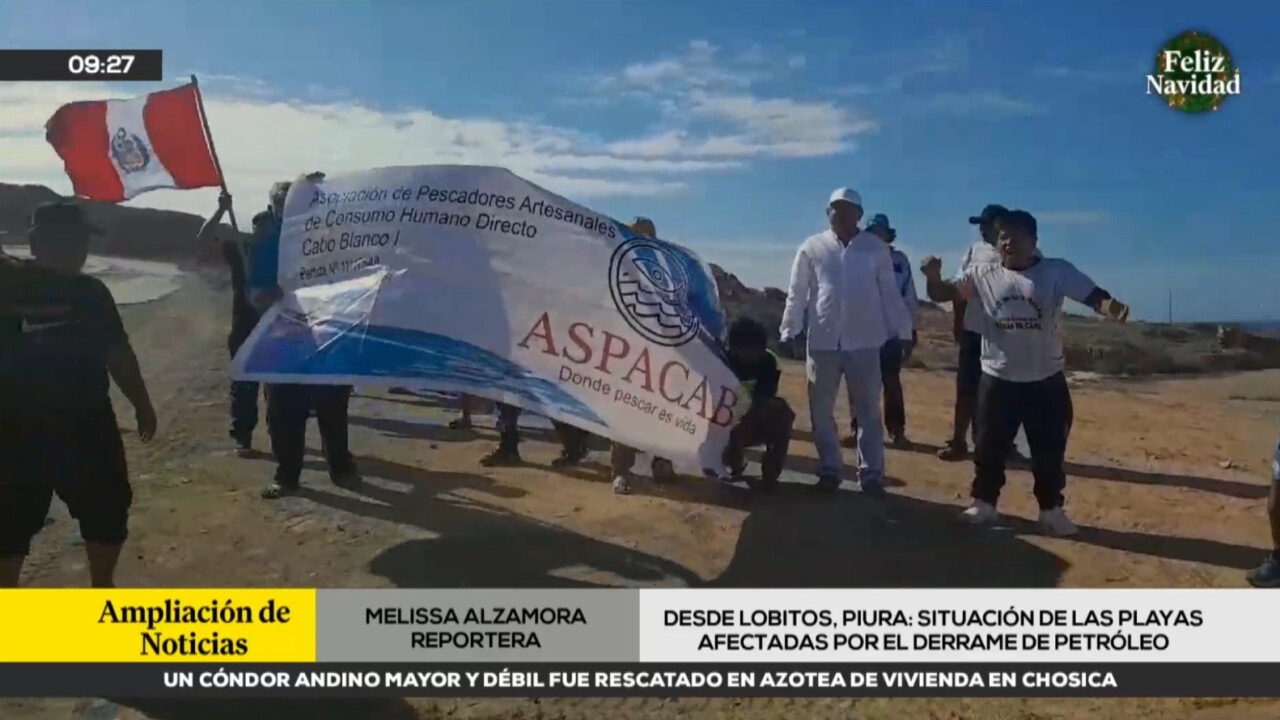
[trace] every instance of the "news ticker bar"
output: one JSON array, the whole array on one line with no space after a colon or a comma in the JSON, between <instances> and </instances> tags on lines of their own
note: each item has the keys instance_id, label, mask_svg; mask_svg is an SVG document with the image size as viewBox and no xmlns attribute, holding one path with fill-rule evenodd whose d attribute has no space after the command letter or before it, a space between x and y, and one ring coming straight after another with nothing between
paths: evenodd
<instances>
[{"instance_id":1,"label":"news ticker bar","mask_svg":"<svg viewBox=\"0 0 1280 720\"><path fill-rule=\"evenodd\" d=\"M956 669L971 663L1195 663L1280 662L1280 628L1273 629L1274 603L1267 594L1249 590L866 590L718 589L394 590L233 589L63 590L0 590L0 663L332 663L704 663L949 663Z\"/></svg>"},{"instance_id":2,"label":"news ticker bar","mask_svg":"<svg viewBox=\"0 0 1280 720\"><path fill-rule=\"evenodd\" d=\"M733 664L710 667L700 664L396 664L390 663L244 664L231 667L184 664L0 664L0 697L219 698L555 697L736 697L880 697L1063 697L1280 697L1277 663L1225 664L1114 663L1110 664L976 664L958 668L954 663L866 664Z\"/></svg>"}]
</instances>

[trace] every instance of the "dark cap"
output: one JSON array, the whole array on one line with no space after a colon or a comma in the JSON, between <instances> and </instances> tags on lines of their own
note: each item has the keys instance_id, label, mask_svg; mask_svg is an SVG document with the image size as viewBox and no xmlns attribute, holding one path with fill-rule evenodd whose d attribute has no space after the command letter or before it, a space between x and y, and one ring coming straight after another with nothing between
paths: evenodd
<instances>
[{"instance_id":1,"label":"dark cap","mask_svg":"<svg viewBox=\"0 0 1280 720\"><path fill-rule=\"evenodd\" d=\"M1016 229L1034 237L1038 235L1038 223L1034 216L1029 212L1022 210L1012 210L1001 214L998 219L999 224L1006 229Z\"/></svg>"},{"instance_id":2,"label":"dark cap","mask_svg":"<svg viewBox=\"0 0 1280 720\"><path fill-rule=\"evenodd\" d=\"M1010 211L1003 206L996 204L990 204L983 208L982 212L977 216L970 216L969 223L974 225L983 224L989 224L995 221L998 217Z\"/></svg>"},{"instance_id":3,"label":"dark cap","mask_svg":"<svg viewBox=\"0 0 1280 720\"><path fill-rule=\"evenodd\" d=\"M91 235L100 235L104 234L101 229L87 221L82 207L72 202L64 201L41 203L31 213L30 230L79 229Z\"/></svg>"}]
</instances>

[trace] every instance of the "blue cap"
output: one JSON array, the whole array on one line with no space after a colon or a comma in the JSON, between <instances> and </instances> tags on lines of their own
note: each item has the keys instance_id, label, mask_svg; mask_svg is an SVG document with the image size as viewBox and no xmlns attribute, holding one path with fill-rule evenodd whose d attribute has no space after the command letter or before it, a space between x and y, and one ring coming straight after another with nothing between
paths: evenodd
<instances>
[{"instance_id":1,"label":"blue cap","mask_svg":"<svg viewBox=\"0 0 1280 720\"><path fill-rule=\"evenodd\" d=\"M887 229L892 228L886 215L882 213L878 213L871 218L867 226L868 228L877 227L881 227Z\"/></svg>"}]
</instances>

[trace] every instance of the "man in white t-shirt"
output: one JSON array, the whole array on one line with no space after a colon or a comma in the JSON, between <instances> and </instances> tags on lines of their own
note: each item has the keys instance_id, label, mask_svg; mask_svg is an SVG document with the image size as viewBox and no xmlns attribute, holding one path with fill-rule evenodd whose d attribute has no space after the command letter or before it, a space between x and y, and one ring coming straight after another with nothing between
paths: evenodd
<instances>
[{"instance_id":1,"label":"man in white t-shirt","mask_svg":"<svg viewBox=\"0 0 1280 720\"><path fill-rule=\"evenodd\" d=\"M891 337L911 341L913 324L898 288L888 247L876 234L857 228L863 216L862 198L854 189L839 188L830 196L827 207L829 229L805 239L795 256L780 331L782 343L789 343L806 330L808 395L813 433L820 464L818 488L835 491L841 484L843 466L839 433L833 414L841 380L845 383L852 414L861 420L858 434L859 480L863 494L875 499L884 499L884 437L880 404L881 376L880 349Z\"/></svg>"},{"instance_id":2,"label":"man in white t-shirt","mask_svg":"<svg viewBox=\"0 0 1280 720\"><path fill-rule=\"evenodd\" d=\"M1126 321L1129 310L1065 259L1043 258L1037 251L1037 223L1031 214L1017 209L1000 215L995 221L1001 264L974 264L949 282L941 278L941 261L935 257L927 258L922 266L930 297L964 299L981 313L981 375L974 418L975 434L973 502L962 514L965 520L982 525L999 519L996 507L1004 482L1007 455L1020 425L1026 432L1042 529L1054 536L1072 536L1077 530L1064 511L1065 453L1072 414L1071 396L1065 376L1062 331L1064 298L1071 298L1112 319Z\"/></svg>"}]
</instances>

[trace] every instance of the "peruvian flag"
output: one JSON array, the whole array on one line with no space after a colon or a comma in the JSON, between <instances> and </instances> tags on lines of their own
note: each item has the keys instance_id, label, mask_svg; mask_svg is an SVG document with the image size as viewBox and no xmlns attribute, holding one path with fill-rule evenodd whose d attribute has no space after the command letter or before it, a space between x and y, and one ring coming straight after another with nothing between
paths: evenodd
<instances>
[{"instance_id":1,"label":"peruvian flag","mask_svg":"<svg viewBox=\"0 0 1280 720\"><path fill-rule=\"evenodd\" d=\"M221 173L206 136L198 88L194 83L132 99L77 102L61 106L46 124L46 138L63 161L77 196L102 202L122 202L154 189L191 189L223 185Z\"/></svg>"}]
</instances>

